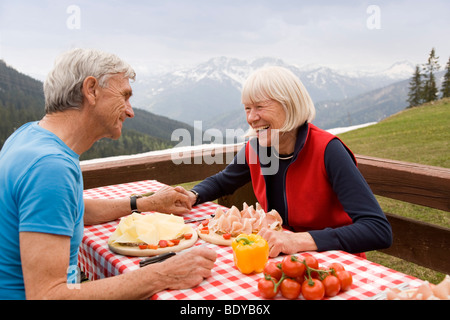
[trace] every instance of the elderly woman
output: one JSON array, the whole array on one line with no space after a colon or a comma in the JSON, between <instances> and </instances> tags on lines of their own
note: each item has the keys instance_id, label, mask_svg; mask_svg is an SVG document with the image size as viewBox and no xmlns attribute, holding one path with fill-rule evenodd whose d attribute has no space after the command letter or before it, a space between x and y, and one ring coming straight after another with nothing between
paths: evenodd
<instances>
[{"instance_id":1,"label":"elderly woman","mask_svg":"<svg viewBox=\"0 0 450 320\"><path fill-rule=\"evenodd\" d=\"M274 257L282 253L289 254L311 250L323 251L328 250L342 250L364 256L365 251L390 247L392 240L392 231L389 223L365 180L358 170L355 157L339 138L317 127L311 123L315 115L315 110L312 100L300 80L289 70L279 67L269 67L257 71L249 77L243 87L242 98L250 130L256 137L248 141L225 170L204 180L193 188L191 196L193 204L215 199L223 195L232 194L237 188L251 181L258 201L266 212L275 209L280 213L285 227L295 232L282 232L264 229L259 232L268 242L270 247L270 256Z\"/></svg>"}]
</instances>

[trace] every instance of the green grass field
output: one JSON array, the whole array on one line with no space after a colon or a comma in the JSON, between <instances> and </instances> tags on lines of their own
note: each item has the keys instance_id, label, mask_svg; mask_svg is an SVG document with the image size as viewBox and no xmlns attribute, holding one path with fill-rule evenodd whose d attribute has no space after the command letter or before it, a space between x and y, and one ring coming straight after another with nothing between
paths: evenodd
<instances>
[{"instance_id":1,"label":"green grass field","mask_svg":"<svg viewBox=\"0 0 450 320\"><path fill-rule=\"evenodd\" d=\"M338 135L355 154L371 156L449 168L450 164L450 152L449 148L450 136L450 99L444 99L431 104L405 110L374 125ZM450 213L376 196L384 211L443 226L450 227ZM368 259L385 266L433 283L439 283L444 278L444 274L419 266L377 251L367 252ZM193 182L182 185L188 190L197 183Z\"/></svg>"},{"instance_id":2,"label":"green grass field","mask_svg":"<svg viewBox=\"0 0 450 320\"><path fill-rule=\"evenodd\" d=\"M390 159L424 164L448 168L450 167L450 99L446 99L437 102L410 109L405 110L382 121L374 125L338 135L349 147L354 153L358 154Z\"/></svg>"}]
</instances>

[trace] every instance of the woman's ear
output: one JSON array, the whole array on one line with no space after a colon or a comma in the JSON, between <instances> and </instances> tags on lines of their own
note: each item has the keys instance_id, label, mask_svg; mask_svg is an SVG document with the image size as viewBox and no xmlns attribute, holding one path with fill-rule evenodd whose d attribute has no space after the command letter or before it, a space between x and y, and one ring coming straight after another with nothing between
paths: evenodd
<instances>
[{"instance_id":1,"label":"woman's ear","mask_svg":"<svg viewBox=\"0 0 450 320\"><path fill-rule=\"evenodd\" d=\"M82 92L84 99L91 105L95 105L96 103L98 91L97 92L98 85L98 81L95 77L91 76L89 76L83 81Z\"/></svg>"}]
</instances>

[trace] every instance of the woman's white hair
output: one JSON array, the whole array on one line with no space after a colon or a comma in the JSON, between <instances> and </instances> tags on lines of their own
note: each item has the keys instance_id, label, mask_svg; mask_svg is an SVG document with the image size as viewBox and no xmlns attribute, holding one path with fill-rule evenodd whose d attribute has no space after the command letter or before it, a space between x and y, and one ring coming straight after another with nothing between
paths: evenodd
<instances>
[{"instance_id":1,"label":"woman's white hair","mask_svg":"<svg viewBox=\"0 0 450 320\"><path fill-rule=\"evenodd\" d=\"M286 120L284 126L278 130L281 132L288 132L302 125L306 122L310 122L314 119L316 111L313 102L304 86L298 77L297 77L289 70L283 67L272 66L262 68L251 74L244 84L242 91L242 102L244 105L249 104L254 104L268 100L273 100L279 102L284 108L286 112ZM246 134L252 135L252 129Z\"/></svg>"},{"instance_id":2,"label":"woman's white hair","mask_svg":"<svg viewBox=\"0 0 450 320\"><path fill-rule=\"evenodd\" d=\"M114 74L123 73L125 77L134 80L136 75L135 72L130 65L115 55L97 50L91 49L74 49L64 53L56 59L53 70L48 74L44 84L45 106L45 112L48 114L69 109L78 109L82 106L83 97L81 89L84 81L87 77L92 76L98 80L101 87L107 87L109 76Z\"/></svg>"}]
</instances>

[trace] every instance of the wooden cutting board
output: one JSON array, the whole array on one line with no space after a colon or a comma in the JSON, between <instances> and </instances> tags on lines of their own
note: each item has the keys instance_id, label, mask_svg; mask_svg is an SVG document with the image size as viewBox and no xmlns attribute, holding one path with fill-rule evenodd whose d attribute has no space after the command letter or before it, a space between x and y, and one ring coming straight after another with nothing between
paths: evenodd
<instances>
[{"instance_id":1,"label":"wooden cutting board","mask_svg":"<svg viewBox=\"0 0 450 320\"><path fill-rule=\"evenodd\" d=\"M198 238L197 232L192 229L192 237L189 239L181 239L179 244L170 247L168 246L164 248L152 249L140 249L139 247L125 246L117 244L118 243L110 244L108 241L108 246L110 250L118 254L129 256L139 256L137 257L153 256L169 252L178 252L194 245Z\"/></svg>"},{"instance_id":2,"label":"wooden cutting board","mask_svg":"<svg viewBox=\"0 0 450 320\"><path fill-rule=\"evenodd\" d=\"M231 246L232 242L232 241L236 238L232 237L229 239L224 239L223 236L216 233L215 232L211 232L207 234L200 231L201 228L197 228L197 232L199 237L203 240L210 243L218 245L227 246Z\"/></svg>"}]
</instances>

